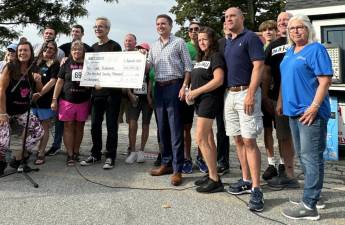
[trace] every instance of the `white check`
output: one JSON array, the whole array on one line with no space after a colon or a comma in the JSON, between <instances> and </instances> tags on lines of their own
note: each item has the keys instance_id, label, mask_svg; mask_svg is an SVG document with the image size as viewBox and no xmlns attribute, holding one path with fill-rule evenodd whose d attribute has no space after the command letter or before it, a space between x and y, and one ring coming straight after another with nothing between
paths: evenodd
<instances>
[{"instance_id":1,"label":"white check","mask_svg":"<svg viewBox=\"0 0 345 225\"><path fill-rule=\"evenodd\" d=\"M108 52L86 53L85 56L84 63L80 85L83 86L88 86L92 87L96 85L103 87L124 88L141 88L142 86L146 63L146 56L142 53L135 51L130 52Z\"/></svg>"}]
</instances>

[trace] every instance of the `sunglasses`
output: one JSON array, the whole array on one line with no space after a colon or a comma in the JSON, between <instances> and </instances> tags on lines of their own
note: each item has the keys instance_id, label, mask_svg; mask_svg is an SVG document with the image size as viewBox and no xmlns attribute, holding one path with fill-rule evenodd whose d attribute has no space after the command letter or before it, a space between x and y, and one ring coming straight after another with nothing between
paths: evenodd
<instances>
[{"instance_id":1,"label":"sunglasses","mask_svg":"<svg viewBox=\"0 0 345 225\"><path fill-rule=\"evenodd\" d=\"M199 31L199 27L191 27L190 29L189 27L189 32L194 32L192 31L198 32Z\"/></svg>"},{"instance_id":2,"label":"sunglasses","mask_svg":"<svg viewBox=\"0 0 345 225\"><path fill-rule=\"evenodd\" d=\"M15 50L10 48L6 50L8 50L8 52L15 53Z\"/></svg>"}]
</instances>

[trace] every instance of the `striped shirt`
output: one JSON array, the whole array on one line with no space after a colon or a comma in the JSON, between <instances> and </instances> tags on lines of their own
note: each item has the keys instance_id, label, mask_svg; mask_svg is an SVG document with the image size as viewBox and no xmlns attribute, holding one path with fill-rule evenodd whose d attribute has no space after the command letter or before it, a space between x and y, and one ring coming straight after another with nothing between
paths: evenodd
<instances>
[{"instance_id":1,"label":"striped shirt","mask_svg":"<svg viewBox=\"0 0 345 225\"><path fill-rule=\"evenodd\" d=\"M184 40L171 34L167 43L163 44L160 38L153 44L149 52L148 59L148 63L154 68L155 74L155 80L159 82L160 81L167 81L177 79L184 79L184 72L190 72L192 69L192 65L189 53Z\"/></svg>"}]
</instances>

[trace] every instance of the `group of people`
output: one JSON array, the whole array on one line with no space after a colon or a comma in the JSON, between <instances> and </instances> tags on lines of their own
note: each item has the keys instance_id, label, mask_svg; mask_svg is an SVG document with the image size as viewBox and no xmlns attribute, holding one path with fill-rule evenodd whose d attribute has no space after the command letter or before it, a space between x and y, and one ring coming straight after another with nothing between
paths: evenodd
<instances>
[{"instance_id":1,"label":"group of people","mask_svg":"<svg viewBox=\"0 0 345 225\"><path fill-rule=\"evenodd\" d=\"M143 162L145 145L148 138L151 117L154 111L157 124L157 135L160 148L159 157L155 163L156 167L149 172L153 176L171 174L171 184L177 186L183 182L182 173L192 173L193 163L191 156L191 129L195 110L197 116L195 134L198 153L195 163L205 175L195 181L196 191L203 193L219 192L225 190L220 176L229 171L229 136L233 137L243 176L235 183L228 186L227 192L234 195L250 193L248 208L253 211L263 211L264 199L260 183L261 156L256 139L263 129L268 160L268 166L262 177L270 186L296 188L300 186L294 174L294 151L300 159L304 175L304 191L301 199L290 199L296 206L282 210L282 215L294 219L319 219L320 196L323 184L324 168L323 152L326 142L327 121L330 116L328 92L333 72L331 62L326 50L315 38L315 32L309 19L303 15L293 16L286 12L280 13L276 22L272 20L263 22L259 29L264 40L244 26L244 16L240 9L232 7L225 11L223 19L224 37L219 40L213 29L192 20L187 31L191 39L188 43L171 33L173 20L164 13L156 17L156 27L159 38L151 46L146 43L137 45L134 33L126 35L124 43L125 51L139 51L147 56L147 64L142 88L132 89L105 88L98 86L91 88L79 85L85 52L91 51L98 52L122 51L120 45L108 37L111 24L106 17L97 17L94 29L98 42L90 47L81 41L84 31L80 25L73 26L71 33L73 41L58 48L55 41L56 32L48 26L43 33L44 43L37 46L36 54L31 44L26 41L8 47L10 61L5 62L0 79L0 173L6 168L5 153L9 145L10 124L14 122L23 126L28 122L24 152L16 155L10 166L17 168L28 158L30 153L39 141L35 164L40 165L45 162L45 155L53 155L60 149L62 132L67 154L67 165L72 166L78 161L83 166L92 165L101 161L102 151L102 125L104 114L106 118L107 134L104 169L113 169L117 154L118 126L125 113L128 126L129 147L125 163ZM84 130L84 125L91 110L91 155L82 161L78 158ZM48 140L50 121L55 118L55 141L49 152L45 151ZM137 122L142 112L142 130L140 151L136 151ZM275 126L279 148L280 160L275 160L272 134ZM212 126L216 118L217 124L216 144Z\"/></svg>"}]
</instances>

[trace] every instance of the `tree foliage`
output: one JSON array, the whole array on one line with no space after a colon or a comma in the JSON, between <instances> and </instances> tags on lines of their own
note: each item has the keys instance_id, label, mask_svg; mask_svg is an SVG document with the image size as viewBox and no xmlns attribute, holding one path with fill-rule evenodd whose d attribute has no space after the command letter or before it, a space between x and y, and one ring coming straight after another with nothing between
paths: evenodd
<instances>
[{"instance_id":1,"label":"tree foliage","mask_svg":"<svg viewBox=\"0 0 345 225\"><path fill-rule=\"evenodd\" d=\"M285 7L286 0L264 0L260 1L256 0L232 0L228 1L220 0L211 0L207 1L201 0L176 0L177 5L176 5L171 8L170 12L176 15L176 23L181 25L181 29L177 32L177 36L187 37L187 29L185 25L189 26L189 21L195 20L200 21L201 25L206 25L216 30L221 35L223 26L221 22L221 18L225 10L231 7L239 7L243 12L246 18L245 22L245 26L252 30L256 31L261 22L270 19L276 19L277 16Z\"/></svg>"},{"instance_id":2,"label":"tree foliage","mask_svg":"<svg viewBox=\"0 0 345 225\"><path fill-rule=\"evenodd\" d=\"M0 0L0 45L6 44L10 41L17 38L21 33L15 30L19 25L24 27L31 24L35 25L41 32L45 26L49 25L55 28L58 33L68 34L70 30L70 26L75 23L77 18L86 16L88 12L85 7L86 3L90 0ZM103 0L106 2L119 2L116 0Z\"/></svg>"}]
</instances>

